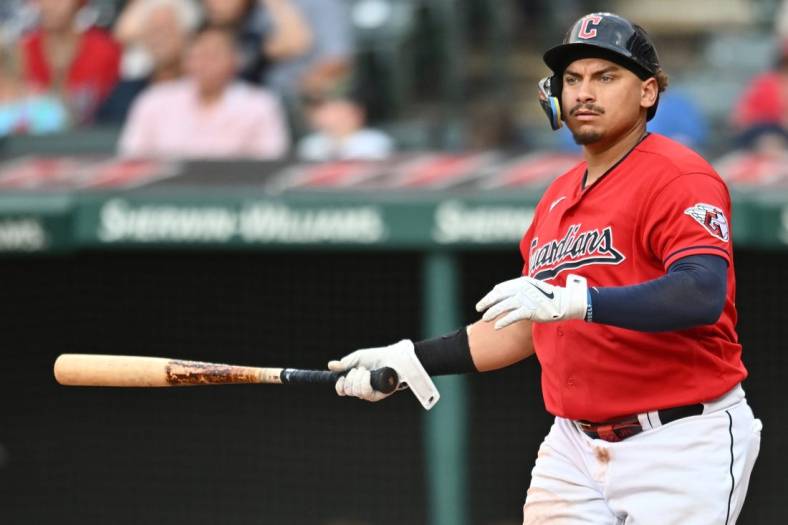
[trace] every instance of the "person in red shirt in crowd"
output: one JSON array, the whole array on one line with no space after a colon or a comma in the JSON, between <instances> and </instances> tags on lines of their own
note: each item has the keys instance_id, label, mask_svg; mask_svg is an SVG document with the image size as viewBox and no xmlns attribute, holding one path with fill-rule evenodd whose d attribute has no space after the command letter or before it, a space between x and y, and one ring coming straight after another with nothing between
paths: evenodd
<instances>
[{"instance_id":1,"label":"person in red shirt in crowd","mask_svg":"<svg viewBox=\"0 0 788 525\"><path fill-rule=\"evenodd\" d=\"M0 25L0 138L17 134L32 134L37 135L61 131L68 125L68 118L66 110L58 99L49 95L31 92L22 80L18 72L18 56L11 47L3 44L9 40Z\"/></svg>"},{"instance_id":2,"label":"person in red shirt in crowd","mask_svg":"<svg viewBox=\"0 0 788 525\"><path fill-rule=\"evenodd\" d=\"M782 41L774 69L759 75L752 79L737 103L732 116L732 124L739 134L738 141L739 145L758 151L765 149L774 149L773 144L777 144L777 149L784 149L788 136L788 37Z\"/></svg>"},{"instance_id":3,"label":"person in red shirt in crowd","mask_svg":"<svg viewBox=\"0 0 788 525\"><path fill-rule=\"evenodd\" d=\"M94 27L80 28L76 16L88 0L36 0L40 15L39 26L24 37L19 44L22 61L22 73L29 84L43 91L52 91L58 94L70 109L74 123L89 122L95 110L117 82L121 48L105 31Z\"/></svg>"}]
</instances>

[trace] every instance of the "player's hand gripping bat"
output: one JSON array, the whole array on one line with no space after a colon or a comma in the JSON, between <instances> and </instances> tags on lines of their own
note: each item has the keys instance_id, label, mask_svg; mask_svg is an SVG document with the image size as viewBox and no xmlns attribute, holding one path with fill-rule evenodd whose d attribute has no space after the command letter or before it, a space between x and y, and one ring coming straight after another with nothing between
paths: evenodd
<instances>
[{"instance_id":1,"label":"player's hand gripping bat","mask_svg":"<svg viewBox=\"0 0 788 525\"><path fill-rule=\"evenodd\" d=\"M61 354L54 363L54 375L59 384L70 386L142 387L159 387L255 383L278 384L334 384L343 373L318 370L308 370L288 368L266 368L191 361L155 357L79 354ZM371 383L374 389L384 393L394 392L399 382L397 374L392 368L382 368L371 372Z\"/></svg>"}]
</instances>

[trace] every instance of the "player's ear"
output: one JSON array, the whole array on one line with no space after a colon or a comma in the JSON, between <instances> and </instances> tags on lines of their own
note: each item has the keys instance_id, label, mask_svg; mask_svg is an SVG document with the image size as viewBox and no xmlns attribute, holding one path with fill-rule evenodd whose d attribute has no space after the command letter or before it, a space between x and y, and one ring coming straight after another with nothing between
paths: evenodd
<instances>
[{"instance_id":1,"label":"player's ear","mask_svg":"<svg viewBox=\"0 0 788 525\"><path fill-rule=\"evenodd\" d=\"M658 81L655 77L651 77L641 82L641 107L648 109L655 105L659 91Z\"/></svg>"}]
</instances>

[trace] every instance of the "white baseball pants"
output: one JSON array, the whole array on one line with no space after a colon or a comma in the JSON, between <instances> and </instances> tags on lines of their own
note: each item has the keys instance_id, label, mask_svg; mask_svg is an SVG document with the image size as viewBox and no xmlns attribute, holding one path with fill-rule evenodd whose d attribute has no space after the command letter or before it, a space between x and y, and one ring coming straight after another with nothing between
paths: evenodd
<instances>
[{"instance_id":1,"label":"white baseball pants","mask_svg":"<svg viewBox=\"0 0 788 525\"><path fill-rule=\"evenodd\" d=\"M703 414L649 427L647 417L639 418L644 424L644 432L615 443L590 438L579 430L571 420L557 418L539 450L524 508L524 525L712 525L731 525L735 523L744 501L751 472L759 451L762 423L754 417L741 388L737 387L721 397L705 404ZM656 420L651 411L651 423Z\"/></svg>"}]
</instances>

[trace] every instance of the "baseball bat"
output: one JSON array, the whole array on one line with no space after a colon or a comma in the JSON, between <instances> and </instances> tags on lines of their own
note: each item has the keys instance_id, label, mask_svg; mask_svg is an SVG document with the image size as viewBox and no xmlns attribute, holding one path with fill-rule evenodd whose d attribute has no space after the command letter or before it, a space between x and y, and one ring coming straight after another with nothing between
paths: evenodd
<instances>
[{"instance_id":1,"label":"baseball bat","mask_svg":"<svg viewBox=\"0 0 788 525\"><path fill-rule=\"evenodd\" d=\"M333 384L345 373L320 370L309 370L290 368L265 368L173 359L155 357L84 354L62 354L55 360L54 375L59 384L69 386L142 387L162 387L231 384ZM399 382L397 374L393 369L387 367L371 371L371 384L375 390L385 393L394 392Z\"/></svg>"}]
</instances>

